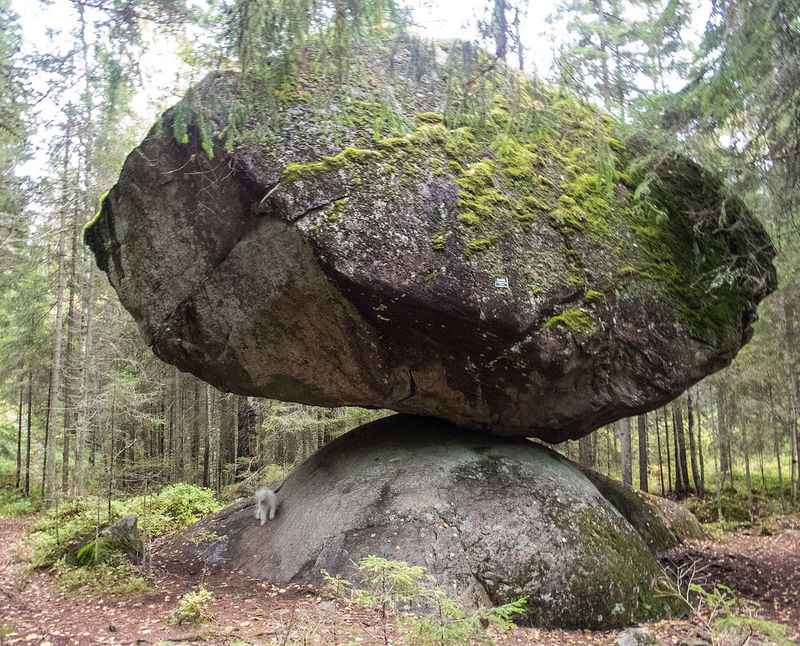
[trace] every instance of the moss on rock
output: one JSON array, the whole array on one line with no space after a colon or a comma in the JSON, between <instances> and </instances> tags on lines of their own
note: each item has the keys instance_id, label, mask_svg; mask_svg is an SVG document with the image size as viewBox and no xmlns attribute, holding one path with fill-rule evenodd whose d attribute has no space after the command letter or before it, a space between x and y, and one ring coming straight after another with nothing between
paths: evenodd
<instances>
[{"instance_id":1,"label":"moss on rock","mask_svg":"<svg viewBox=\"0 0 800 646\"><path fill-rule=\"evenodd\" d=\"M551 317L542 325L542 329L546 329L552 326L562 326L573 332L583 335L592 335L596 330L596 323L591 313L580 309L569 309L556 316Z\"/></svg>"}]
</instances>

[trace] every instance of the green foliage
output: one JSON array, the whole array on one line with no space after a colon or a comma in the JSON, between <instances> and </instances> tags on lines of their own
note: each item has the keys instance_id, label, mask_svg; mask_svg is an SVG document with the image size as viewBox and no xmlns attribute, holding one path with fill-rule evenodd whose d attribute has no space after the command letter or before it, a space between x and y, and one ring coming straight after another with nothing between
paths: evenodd
<instances>
[{"instance_id":1,"label":"green foliage","mask_svg":"<svg viewBox=\"0 0 800 646\"><path fill-rule=\"evenodd\" d=\"M15 436L16 432L10 424L5 424L6 420L0 419L0 517L17 517L33 513L41 509L42 501L38 491L34 492L31 496L26 498L23 492L15 488L16 472L15 462L10 457L14 452ZM21 477L24 479L24 472Z\"/></svg>"},{"instance_id":2,"label":"green foliage","mask_svg":"<svg viewBox=\"0 0 800 646\"><path fill-rule=\"evenodd\" d=\"M79 549L75 555L75 562L80 567L90 566L117 560L119 556L124 556L124 551L120 545L108 537L104 536L99 536L98 538L88 543Z\"/></svg>"},{"instance_id":3,"label":"green foliage","mask_svg":"<svg viewBox=\"0 0 800 646\"><path fill-rule=\"evenodd\" d=\"M21 491L10 488L0 488L0 517L17 517L32 514L41 510L42 506L42 501L38 493L30 497L26 498Z\"/></svg>"},{"instance_id":4,"label":"green foliage","mask_svg":"<svg viewBox=\"0 0 800 646\"><path fill-rule=\"evenodd\" d=\"M778 646L793 646L797 643L787 637L790 632L790 627L780 623L753 617L734 616L719 618L714 625L716 629L733 637L740 643L747 640L752 634L762 635Z\"/></svg>"},{"instance_id":5,"label":"green foliage","mask_svg":"<svg viewBox=\"0 0 800 646\"><path fill-rule=\"evenodd\" d=\"M30 538L34 548L30 559L34 567L51 567L60 559L71 558L79 547L95 536L97 526L98 508L103 503L98 499L84 499L73 502L65 503L50 509L31 525ZM121 517L119 511L119 503L115 501L112 505L112 512L114 519Z\"/></svg>"},{"instance_id":6,"label":"green foliage","mask_svg":"<svg viewBox=\"0 0 800 646\"><path fill-rule=\"evenodd\" d=\"M468 646L472 644L493 644L485 633L484 624L490 624L500 628L508 629L513 626L512 617L517 614L523 614L528 611L527 596L513 602L485 610L481 610L465 613L453 599L448 598L443 591L437 589L432 592L427 602L433 608L432 612L418 619L404 618L400 622L407 632L404 639L406 644L425 646Z\"/></svg>"},{"instance_id":7,"label":"green foliage","mask_svg":"<svg viewBox=\"0 0 800 646\"><path fill-rule=\"evenodd\" d=\"M379 153L373 150L348 147L333 156L324 156L319 160L304 164L290 163L285 166L281 176L281 181L291 182L310 179L321 173L342 169L354 164L366 163L379 157Z\"/></svg>"},{"instance_id":8,"label":"green foliage","mask_svg":"<svg viewBox=\"0 0 800 646\"><path fill-rule=\"evenodd\" d=\"M721 499L723 519L730 522L745 522L749 524L750 516L744 496L736 496L726 493ZM686 506L698 519L701 523L715 523L718 519L718 504L715 496L707 496L703 498L690 498L685 501Z\"/></svg>"},{"instance_id":9,"label":"green foliage","mask_svg":"<svg viewBox=\"0 0 800 646\"><path fill-rule=\"evenodd\" d=\"M104 555L104 561L92 566L76 567L70 564L62 557L53 564L52 571L60 585L68 591L91 595L110 594L124 595L142 592L147 590L149 586L147 578L141 576L137 568L118 553L109 552Z\"/></svg>"},{"instance_id":10,"label":"green foliage","mask_svg":"<svg viewBox=\"0 0 800 646\"><path fill-rule=\"evenodd\" d=\"M325 584L324 586L327 591L332 594L339 597L343 596L348 589L352 587L353 583L346 579L345 579L339 574L333 576L325 570L321 570Z\"/></svg>"},{"instance_id":11,"label":"green foliage","mask_svg":"<svg viewBox=\"0 0 800 646\"><path fill-rule=\"evenodd\" d=\"M84 498L52 508L32 524L30 537L33 543L32 563L36 567L50 567L58 560L74 561L76 553L86 549L88 541L93 541L100 521L100 529L126 515L133 514L138 515L138 527L152 538L176 531L221 508L212 491L191 485L180 483L166 487L153 496L139 496L124 501L116 500L111 501L111 516L107 518L105 501L98 498ZM110 551L111 545L100 545ZM89 552L83 552L83 558L88 558Z\"/></svg>"},{"instance_id":12,"label":"green foliage","mask_svg":"<svg viewBox=\"0 0 800 646\"><path fill-rule=\"evenodd\" d=\"M431 244L433 249L437 251L441 251L445 250L446 246L446 231L442 229L436 232L431 238Z\"/></svg>"},{"instance_id":13,"label":"green foliage","mask_svg":"<svg viewBox=\"0 0 800 646\"><path fill-rule=\"evenodd\" d=\"M126 501L122 507L123 514L137 514L140 519L139 524L141 528L146 528L151 536L155 537L176 531L218 510L222 507L210 489L184 483L177 483L166 487L154 496L139 496Z\"/></svg>"},{"instance_id":14,"label":"green foliage","mask_svg":"<svg viewBox=\"0 0 800 646\"><path fill-rule=\"evenodd\" d=\"M781 646L791 646L792 642L787 637L789 627L779 623L761 619L752 616L752 612L759 606L757 602L739 597L727 586L718 584L710 591L697 584L690 584L688 589L703 601L703 608L697 611L714 631L719 634L724 633L747 640L753 634L766 636L773 642Z\"/></svg>"},{"instance_id":15,"label":"green foliage","mask_svg":"<svg viewBox=\"0 0 800 646\"><path fill-rule=\"evenodd\" d=\"M360 602L370 605L378 605L385 609L396 607L402 603L412 601L424 591L425 568L418 566L411 566L404 562L392 561L371 555L361 559L358 565L359 571L364 575L363 581L367 588L358 591L357 598Z\"/></svg>"},{"instance_id":16,"label":"green foliage","mask_svg":"<svg viewBox=\"0 0 800 646\"><path fill-rule=\"evenodd\" d=\"M453 646L494 643L485 635L485 626L490 624L503 628L511 627L511 617L528 611L526 597L498 607L473 611L469 613L462 610L457 603L436 586L436 580L420 566L412 566L404 562L388 560L377 556L368 556L359 561L358 568L364 589L353 589L353 584L339 576L334 577L323 571L327 588L339 596L349 588L359 602L380 607L386 632L388 613L415 607L424 608L431 611L420 618L404 615L398 617L397 626L403 633L403 643L422 646Z\"/></svg>"},{"instance_id":17,"label":"green foliage","mask_svg":"<svg viewBox=\"0 0 800 646\"><path fill-rule=\"evenodd\" d=\"M402 29L404 14L392 0L355 0L346 4L327 0L316 2L301 0L291 3L267 3L254 0L236 0L231 7L224 6L222 35L226 49L236 57L240 69L246 76L254 79L263 90L263 103L285 103L293 98L305 101L310 99L308 93L299 90L296 75L311 42L314 52L312 56L316 73L329 75L341 84L359 69L359 47L366 42L384 41L394 30Z\"/></svg>"},{"instance_id":18,"label":"green foliage","mask_svg":"<svg viewBox=\"0 0 800 646\"><path fill-rule=\"evenodd\" d=\"M197 590L189 592L182 596L178 602L178 606L171 614L168 619L169 623L176 625L187 625L196 626L210 621L211 617L208 611L208 606L214 595L208 590L201 585Z\"/></svg>"}]
</instances>

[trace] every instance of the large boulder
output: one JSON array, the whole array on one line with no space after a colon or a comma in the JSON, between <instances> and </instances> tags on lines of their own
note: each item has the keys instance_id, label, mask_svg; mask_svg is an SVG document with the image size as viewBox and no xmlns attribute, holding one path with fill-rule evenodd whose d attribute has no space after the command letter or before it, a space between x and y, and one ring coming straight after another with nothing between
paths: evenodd
<instances>
[{"instance_id":1,"label":"large boulder","mask_svg":"<svg viewBox=\"0 0 800 646\"><path fill-rule=\"evenodd\" d=\"M353 564L369 554L424 566L449 593L454 593L464 606L502 604L528 595L527 621L542 626L613 628L669 614L672 601L657 586L665 574L634 528L612 507L577 467L550 449L530 441L490 437L464 431L441 420L396 414L356 429L321 449L292 473L277 492L280 504L276 518L262 526L253 516L253 498L198 522L160 547L160 558L176 567L219 568L281 583L322 583L321 570L359 582Z\"/></svg>"},{"instance_id":2,"label":"large boulder","mask_svg":"<svg viewBox=\"0 0 800 646\"><path fill-rule=\"evenodd\" d=\"M720 182L689 159L668 155L647 163L646 152L616 140L612 121L589 105L512 72L461 43L438 44L402 38L364 53L341 90L341 70L327 71L319 56L300 56L300 66L276 84L230 72L211 74L163 117L129 158L84 237L157 356L221 388L238 393L326 406L359 405L445 418L459 425L500 435L535 436L554 442L577 438L605 423L661 405L704 376L726 365L749 337L757 302L774 288L773 250L763 229L738 200L726 195Z\"/></svg>"}]
</instances>

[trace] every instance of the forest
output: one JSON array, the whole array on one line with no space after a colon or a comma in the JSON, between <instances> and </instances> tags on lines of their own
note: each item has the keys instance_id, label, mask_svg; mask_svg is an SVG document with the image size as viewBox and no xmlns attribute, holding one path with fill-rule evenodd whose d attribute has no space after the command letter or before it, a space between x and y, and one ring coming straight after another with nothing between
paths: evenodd
<instances>
[{"instance_id":1,"label":"forest","mask_svg":"<svg viewBox=\"0 0 800 646\"><path fill-rule=\"evenodd\" d=\"M290 59L310 36L329 33L337 65L356 55L362 39L387 38L388 28L425 35L425 6L406 6L393 0L290 0L84 0L0 1L0 497L0 520L35 517L32 533L50 532L34 549L33 563L81 591L146 580L153 572L143 565L78 575L64 560L70 539L141 508L151 524L146 551L155 538L246 497L263 484L276 485L322 447L356 427L392 414L388 410L346 407L326 408L226 392L157 358L84 242L84 227L95 218L124 161L164 112L210 72L261 70L277 76L276 51ZM483 4L453 10L451 34L485 50L487 59L533 75L560 95L612 115L616 138L645 151L648 165L682 154L719 176L726 194L735 195L764 224L775 252L778 288L760 304L752 338L730 362L661 408L610 423L583 437L548 446L570 460L637 489L683 503L711 533L797 531L800 427L800 291L796 280L800 237L800 4L795 0L567 0L534 7L525 0L485 0ZM726 643L793 643L776 625L784 623L798 636L800 609L791 607L766 616L771 620ZM498 643L611 643L609 634L560 636L544 632L537 642L528 632ZM347 643L329 624L315 626L327 641L298 636L298 619L293 626L267 643ZM441 636L426 643L471 643L466 637ZM376 625L386 616L384 612L360 610ZM389 643L384 623L382 639L366 636L363 643ZM229 635L209 643L252 643ZM0 643L14 643L15 636L2 637L6 619L0 619ZM169 509L186 504L182 520ZM212 133L221 143L231 133Z\"/></svg>"}]
</instances>

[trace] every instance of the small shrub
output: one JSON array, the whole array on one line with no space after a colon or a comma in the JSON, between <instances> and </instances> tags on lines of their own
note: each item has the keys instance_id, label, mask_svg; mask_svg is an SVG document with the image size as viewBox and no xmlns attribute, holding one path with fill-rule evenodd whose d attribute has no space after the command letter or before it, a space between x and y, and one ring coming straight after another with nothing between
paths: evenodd
<instances>
[{"instance_id":1,"label":"small shrub","mask_svg":"<svg viewBox=\"0 0 800 646\"><path fill-rule=\"evenodd\" d=\"M701 523L714 523L718 521L718 510L717 501L715 496L707 496L703 498L688 498L684 501L684 505L694 514ZM747 500L725 494L721 499L721 503L724 520L730 522L750 522L750 515L747 508Z\"/></svg>"},{"instance_id":2,"label":"small shrub","mask_svg":"<svg viewBox=\"0 0 800 646\"><path fill-rule=\"evenodd\" d=\"M325 583L324 588L328 593L339 597L344 596L345 592L352 587L353 584L348 580L343 578L340 574L333 576L329 574L326 570L321 570Z\"/></svg>"},{"instance_id":3,"label":"small shrub","mask_svg":"<svg viewBox=\"0 0 800 646\"><path fill-rule=\"evenodd\" d=\"M787 638L789 629L786 625L753 617L730 616L716 621L714 625L715 629L721 632L729 634L737 644L746 643L751 635L762 635L778 646L796 646L796 643Z\"/></svg>"},{"instance_id":4,"label":"small shrub","mask_svg":"<svg viewBox=\"0 0 800 646\"><path fill-rule=\"evenodd\" d=\"M358 569L365 575L363 581L367 585L367 589L357 591L357 597L360 602L369 605L379 605L384 609L396 607L405 602L410 602L423 594L424 588L423 579L433 580L430 576L425 574L425 569L420 566L411 566L404 562L393 561L374 556L367 556L359 562Z\"/></svg>"},{"instance_id":5,"label":"small shrub","mask_svg":"<svg viewBox=\"0 0 800 646\"><path fill-rule=\"evenodd\" d=\"M33 567L51 568L60 584L68 590L80 589L89 594L105 594L111 592L122 594L138 592L147 588L147 580L139 575L138 569L128 561L122 546L108 537L97 536L99 530L129 513L138 515L140 529L144 529L149 537L155 537L179 529L220 508L220 504L210 490L185 484L175 484L167 487L155 495L138 497L125 501L112 500L110 519L107 510L107 501L88 497L65 503L48 511L33 523L29 537L33 545L31 560Z\"/></svg>"},{"instance_id":6,"label":"small shrub","mask_svg":"<svg viewBox=\"0 0 800 646\"><path fill-rule=\"evenodd\" d=\"M31 557L34 567L51 567L60 559L74 560L76 551L87 543L95 538L97 527L97 506L101 501L95 498L83 498L74 502L66 503L50 509L32 524L30 536L34 548ZM115 501L112 505L112 516L115 520L119 515L119 504ZM102 518L107 517L103 513Z\"/></svg>"},{"instance_id":7,"label":"small shrub","mask_svg":"<svg viewBox=\"0 0 800 646\"><path fill-rule=\"evenodd\" d=\"M431 592L429 596L434 609L432 613L421 618L401 621L407 630L406 643L415 646L468 646L476 643L492 645L493 641L485 634L485 628L491 625L506 629L512 626L511 618L514 614L523 613L527 610L527 596L516 601L496 607L467 613L453 600L447 597L442 591L437 589Z\"/></svg>"},{"instance_id":8,"label":"small shrub","mask_svg":"<svg viewBox=\"0 0 800 646\"><path fill-rule=\"evenodd\" d=\"M182 596L175 611L169 617L168 621L174 625L198 625L210 621L211 618L207 609L208 604L213 596L211 592L201 586L195 591L189 592Z\"/></svg>"},{"instance_id":9,"label":"small shrub","mask_svg":"<svg viewBox=\"0 0 800 646\"><path fill-rule=\"evenodd\" d=\"M138 515L140 530L146 530L149 537L154 538L180 529L221 508L212 491L205 488L180 483L166 487L157 494L132 498L126 501L112 500L110 519L106 510L108 502L94 497L87 497L63 504L49 510L31 526L31 538L34 548L31 559L34 567L51 567L59 558L76 561L76 553L96 537L99 516L101 529L128 514Z\"/></svg>"}]
</instances>

